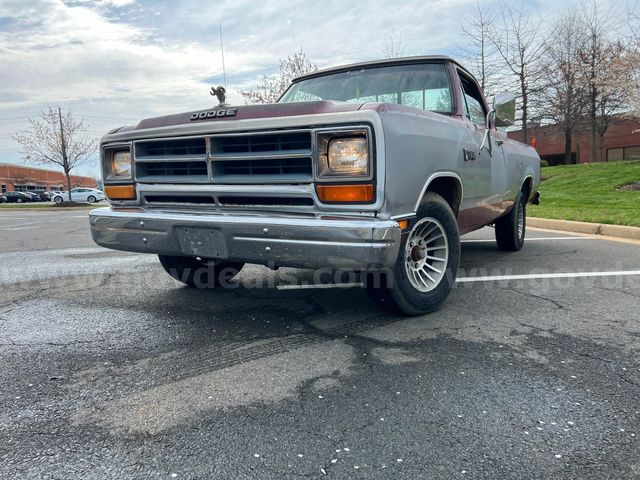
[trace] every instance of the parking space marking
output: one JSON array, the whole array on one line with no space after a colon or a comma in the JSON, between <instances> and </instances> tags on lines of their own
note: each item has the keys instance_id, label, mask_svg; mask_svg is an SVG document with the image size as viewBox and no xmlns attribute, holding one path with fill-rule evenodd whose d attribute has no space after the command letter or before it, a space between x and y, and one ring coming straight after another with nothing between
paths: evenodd
<instances>
[{"instance_id":1,"label":"parking space marking","mask_svg":"<svg viewBox=\"0 0 640 480\"><path fill-rule=\"evenodd\" d=\"M290 285L277 285L275 289L282 290L291 290L314 289L320 289L341 288L345 288L362 287L365 285L359 281L355 283L326 284L312 284Z\"/></svg>"},{"instance_id":2,"label":"parking space marking","mask_svg":"<svg viewBox=\"0 0 640 480\"><path fill-rule=\"evenodd\" d=\"M39 227L31 226L25 226L27 227L22 227L10 228L7 230L15 231L29 229L36 229Z\"/></svg>"},{"instance_id":3,"label":"parking space marking","mask_svg":"<svg viewBox=\"0 0 640 480\"><path fill-rule=\"evenodd\" d=\"M591 272L571 272L531 274L497 275L490 276L468 277L463 277L456 279L456 283L490 282L495 281L524 280L567 278L601 277L618 276L640 276L640 270L632 270L630 271L613 271ZM361 281L354 283L322 284L279 285L275 286L277 290L293 290L316 289L347 288L362 287L366 286Z\"/></svg>"},{"instance_id":4,"label":"parking space marking","mask_svg":"<svg viewBox=\"0 0 640 480\"><path fill-rule=\"evenodd\" d=\"M534 241L542 241L565 240L597 240L597 237L585 237L582 236L578 237L541 237L525 238L525 242ZM495 242L495 239L471 239L469 240L461 240L461 243L472 243L491 242Z\"/></svg>"},{"instance_id":5,"label":"parking space marking","mask_svg":"<svg viewBox=\"0 0 640 480\"><path fill-rule=\"evenodd\" d=\"M485 276L473 277L465 277L459 278L455 281L461 283L513 280L545 279L560 278L604 277L607 276L640 276L640 270L633 270L629 271L614 271L592 272L572 272L556 273L526 274L504 275Z\"/></svg>"}]
</instances>

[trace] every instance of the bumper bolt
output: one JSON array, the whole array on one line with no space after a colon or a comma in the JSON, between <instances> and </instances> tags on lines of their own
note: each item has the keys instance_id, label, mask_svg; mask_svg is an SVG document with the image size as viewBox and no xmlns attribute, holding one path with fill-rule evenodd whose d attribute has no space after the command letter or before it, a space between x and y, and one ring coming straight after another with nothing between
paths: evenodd
<instances>
[{"instance_id":1,"label":"bumper bolt","mask_svg":"<svg viewBox=\"0 0 640 480\"><path fill-rule=\"evenodd\" d=\"M267 247L269 246L265 247L265 251L268 252L272 251L271 250L271 247Z\"/></svg>"},{"instance_id":2,"label":"bumper bolt","mask_svg":"<svg viewBox=\"0 0 640 480\"><path fill-rule=\"evenodd\" d=\"M263 228L263 232L266 236L269 232L269 229L267 228Z\"/></svg>"}]
</instances>

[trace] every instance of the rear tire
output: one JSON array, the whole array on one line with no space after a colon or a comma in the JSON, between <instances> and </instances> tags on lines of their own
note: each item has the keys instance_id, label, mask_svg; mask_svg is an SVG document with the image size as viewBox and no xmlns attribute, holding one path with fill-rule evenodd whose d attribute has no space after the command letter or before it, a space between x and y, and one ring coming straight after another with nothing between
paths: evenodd
<instances>
[{"instance_id":1,"label":"rear tire","mask_svg":"<svg viewBox=\"0 0 640 480\"><path fill-rule=\"evenodd\" d=\"M187 285L195 288L202 289L225 287L231 279L235 277L243 267L245 263L226 261L217 261L205 259L199 260L193 257L177 256L159 255L160 262L166 272L175 279Z\"/></svg>"},{"instance_id":2,"label":"rear tire","mask_svg":"<svg viewBox=\"0 0 640 480\"><path fill-rule=\"evenodd\" d=\"M23 203L23 199L21 198L17 198L16 201L16 203Z\"/></svg>"},{"instance_id":3,"label":"rear tire","mask_svg":"<svg viewBox=\"0 0 640 480\"><path fill-rule=\"evenodd\" d=\"M526 233L526 202L523 193L519 191L511 210L506 216L498 219L495 223L495 237L499 249L505 251L518 251L523 247Z\"/></svg>"},{"instance_id":4,"label":"rear tire","mask_svg":"<svg viewBox=\"0 0 640 480\"><path fill-rule=\"evenodd\" d=\"M58 196L54 198L54 202L57 204L61 204L63 202L63 198Z\"/></svg>"},{"instance_id":5,"label":"rear tire","mask_svg":"<svg viewBox=\"0 0 640 480\"><path fill-rule=\"evenodd\" d=\"M428 191L418 211L418 219L413 225L411 231L403 235L397 262L389 273L370 273L367 277L367 289L374 302L386 309L413 316L424 314L437 310L448 296L455 283L460 257L460 243L458 227L454 214L447 202L437 194Z\"/></svg>"}]
</instances>

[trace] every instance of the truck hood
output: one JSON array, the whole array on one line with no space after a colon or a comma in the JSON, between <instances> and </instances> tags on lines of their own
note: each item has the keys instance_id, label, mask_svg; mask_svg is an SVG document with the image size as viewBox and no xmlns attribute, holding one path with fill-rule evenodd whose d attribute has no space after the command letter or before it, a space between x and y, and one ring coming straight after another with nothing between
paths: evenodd
<instances>
[{"instance_id":1,"label":"truck hood","mask_svg":"<svg viewBox=\"0 0 640 480\"><path fill-rule=\"evenodd\" d=\"M118 132L187 124L192 124L212 122L232 122L240 120L264 118L297 116L357 111L363 105L359 103L350 103L334 101L317 101L315 102L308 102L273 104L246 105L238 106L217 106L207 110L201 110L145 119L139 122L137 126L119 129ZM236 111L235 116L214 117L192 120L192 114L220 109L227 110L232 109Z\"/></svg>"}]
</instances>

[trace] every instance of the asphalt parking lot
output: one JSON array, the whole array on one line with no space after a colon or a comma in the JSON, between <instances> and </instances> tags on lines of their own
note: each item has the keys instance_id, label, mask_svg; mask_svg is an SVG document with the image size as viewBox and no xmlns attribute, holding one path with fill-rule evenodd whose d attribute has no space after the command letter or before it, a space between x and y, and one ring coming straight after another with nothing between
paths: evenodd
<instances>
[{"instance_id":1,"label":"asphalt parking lot","mask_svg":"<svg viewBox=\"0 0 640 480\"><path fill-rule=\"evenodd\" d=\"M199 291L180 286L163 273L155 257L100 249L91 242L86 211L13 211L0 213L0 478L249 478L253 479L314 478L638 478L640 472L640 244L530 229L523 252L506 253L496 250L491 228L464 237L460 281L442 310L425 317L405 318L377 310L361 288L308 288L309 273L285 269L275 272L254 265L240 272L236 288L222 291Z\"/></svg>"}]
</instances>

